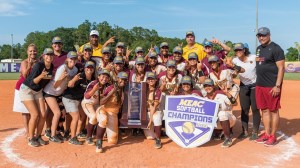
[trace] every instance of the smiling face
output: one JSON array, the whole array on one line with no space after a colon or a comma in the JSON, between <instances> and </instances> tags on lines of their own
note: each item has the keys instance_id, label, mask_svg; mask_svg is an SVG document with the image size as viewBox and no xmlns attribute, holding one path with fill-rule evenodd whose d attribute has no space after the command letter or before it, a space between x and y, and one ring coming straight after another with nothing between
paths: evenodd
<instances>
[{"instance_id":1,"label":"smiling face","mask_svg":"<svg viewBox=\"0 0 300 168\"><path fill-rule=\"evenodd\" d=\"M191 89L191 85L186 83L182 84L182 89L186 92L190 91Z\"/></svg>"},{"instance_id":2,"label":"smiling face","mask_svg":"<svg viewBox=\"0 0 300 168\"><path fill-rule=\"evenodd\" d=\"M147 84L150 86L154 87L156 83L157 79L153 78L147 78Z\"/></svg>"},{"instance_id":3,"label":"smiling face","mask_svg":"<svg viewBox=\"0 0 300 168\"><path fill-rule=\"evenodd\" d=\"M190 34L191 35L187 35L186 37L186 41L188 45L192 45L195 44L195 36L194 36Z\"/></svg>"},{"instance_id":4,"label":"smiling face","mask_svg":"<svg viewBox=\"0 0 300 168\"><path fill-rule=\"evenodd\" d=\"M117 55L122 55L124 52L124 47L123 46L119 46L115 48Z\"/></svg>"},{"instance_id":5,"label":"smiling face","mask_svg":"<svg viewBox=\"0 0 300 168\"><path fill-rule=\"evenodd\" d=\"M174 52L173 54L175 62L176 61L177 62L181 60L182 58L182 54L178 52Z\"/></svg>"},{"instance_id":6,"label":"smiling face","mask_svg":"<svg viewBox=\"0 0 300 168\"><path fill-rule=\"evenodd\" d=\"M100 38L96 35L91 35L90 38L90 44L94 46L97 46L98 44L98 38Z\"/></svg>"},{"instance_id":7,"label":"smiling face","mask_svg":"<svg viewBox=\"0 0 300 168\"><path fill-rule=\"evenodd\" d=\"M212 61L208 63L210 64L212 69L215 70L219 67L219 63L215 61Z\"/></svg>"},{"instance_id":8,"label":"smiling face","mask_svg":"<svg viewBox=\"0 0 300 168\"><path fill-rule=\"evenodd\" d=\"M214 49L210 46L205 46L204 49L205 53L211 54L213 50Z\"/></svg>"},{"instance_id":9,"label":"smiling face","mask_svg":"<svg viewBox=\"0 0 300 168\"><path fill-rule=\"evenodd\" d=\"M167 46L162 46L160 49L160 53L163 55L167 55L169 51L169 47Z\"/></svg>"},{"instance_id":10,"label":"smiling face","mask_svg":"<svg viewBox=\"0 0 300 168\"><path fill-rule=\"evenodd\" d=\"M167 67L167 74L171 76L174 76L176 71L176 67L174 66L171 66Z\"/></svg>"},{"instance_id":11,"label":"smiling face","mask_svg":"<svg viewBox=\"0 0 300 168\"><path fill-rule=\"evenodd\" d=\"M109 60L111 55L111 53L109 52L108 52L101 53L104 55L102 56L104 60Z\"/></svg>"},{"instance_id":12,"label":"smiling face","mask_svg":"<svg viewBox=\"0 0 300 168\"><path fill-rule=\"evenodd\" d=\"M193 58L189 58L191 59L188 59L190 65L193 66L197 65L197 59Z\"/></svg>"},{"instance_id":13,"label":"smiling face","mask_svg":"<svg viewBox=\"0 0 300 168\"><path fill-rule=\"evenodd\" d=\"M27 52L28 58L35 59L36 59L37 54L37 50L35 46L29 46L27 50Z\"/></svg>"},{"instance_id":14,"label":"smiling face","mask_svg":"<svg viewBox=\"0 0 300 168\"><path fill-rule=\"evenodd\" d=\"M140 73L144 72L145 66L145 64L144 63L140 63L135 65L136 66L136 70Z\"/></svg>"},{"instance_id":15,"label":"smiling face","mask_svg":"<svg viewBox=\"0 0 300 168\"><path fill-rule=\"evenodd\" d=\"M233 50L235 51L235 55L239 58L240 58L244 56L245 56L245 49L235 49L237 50Z\"/></svg>"},{"instance_id":16,"label":"smiling face","mask_svg":"<svg viewBox=\"0 0 300 168\"><path fill-rule=\"evenodd\" d=\"M67 58L66 60L68 68L71 69L74 67L77 62L77 57L75 58Z\"/></svg>"},{"instance_id":17,"label":"smiling face","mask_svg":"<svg viewBox=\"0 0 300 168\"><path fill-rule=\"evenodd\" d=\"M214 92L214 86L206 85L204 85L204 88L208 95L209 94L213 94Z\"/></svg>"},{"instance_id":18,"label":"smiling face","mask_svg":"<svg viewBox=\"0 0 300 168\"><path fill-rule=\"evenodd\" d=\"M83 51L83 56L84 60L90 60L90 59L92 55L92 50L91 49L87 49Z\"/></svg>"},{"instance_id":19,"label":"smiling face","mask_svg":"<svg viewBox=\"0 0 300 168\"><path fill-rule=\"evenodd\" d=\"M54 56L54 54L45 54L43 57L44 61L48 63L52 63Z\"/></svg>"},{"instance_id":20,"label":"smiling face","mask_svg":"<svg viewBox=\"0 0 300 168\"><path fill-rule=\"evenodd\" d=\"M59 42L55 43L53 43L52 46L53 50L57 52L61 52L62 50L63 44Z\"/></svg>"},{"instance_id":21,"label":"smiling face","mask_svg":"<svg viewBox=\"0 0 300 168\"><path fill-rule=\"evenodd\" d=\"M261 44L262 45L264 46L270 43L270 34L262 35L263 34L258 34L257 37L259 41Z\"/></svg>"},{"instance_id":22,"label":"smiling face","mask_svg":"<svg viewBox=\"0 0 300 168\"><path fill-rule=\"evenodd\" d=\"M158 62L157 57L149 57L148 60L148 64L151 66L155 66L157 63Z\"/></svg>"},{"instance_id":23,"label":"smiling face","mask_svg":"<svg viewBox=\"0 0 300 168\"><path fill-rule=\"evenodd\" d=\"M114 65L114 69L118 72L122 71L124 66L124 64L122 63L115 63Z\"/></svg>"},{"instance_id":24,"label":"smiling face","mask_svg":"<svg viewBox=\"0 0 300 168\"><path fill-rule=\"evenodd\" d=\"M128 80L127 79L119 78L118 79L118 86L122 88L123 87L125 86Z\"/></svg>"},{"instance_id":25,"label":"smiling face","mask_svg":"<svg viewBox=\"0 0 300 168\"><path fill-rule=\"evenodd\" d=\"M102 74L98 76L98 80L101 85L105 85L107 82L108 84L108 82L110 79L108 74Z\"/></svg>"},{"instance_id":26,"label":"smiling face","mask_svg":"<svg viewBox=\"0 0 300 168\"><path fill-rule=\"evenodd\" d=\"M84 71L86 76L88 76L93 75L93 74L95 70L93 66L89 66L85 68Z\"/></svg>"}]
</instances>

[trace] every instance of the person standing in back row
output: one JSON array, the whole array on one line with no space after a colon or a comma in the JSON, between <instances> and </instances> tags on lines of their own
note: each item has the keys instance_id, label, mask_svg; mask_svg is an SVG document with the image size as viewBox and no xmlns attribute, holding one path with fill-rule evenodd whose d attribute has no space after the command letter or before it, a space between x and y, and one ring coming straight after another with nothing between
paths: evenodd
<instances>
[{"instance_id":1,"label":"person standing in back row","mask_svg":"<svg viewBox=\"0 0 300 168\"><path fill-rule=\"evenodd\" d=\"M195 35L193 31L189 31L187 32L186 33L186 40L187 44L183 49L183 53L182 55L185 60L188 61L188 56L191 52L195 52L198 56L198 60L201 61L202 61L202 60L206 55L206 53L204 51L204 47L202 45L195 42Z\"/></svg>"},{"instance_id":2,"label":"person standing in back row","mask_svg":"<svg viewBox=\"0 0 300 168\"><path fill-rule=\"evenodd\" d=\"M256 100L257 106L262 112L262 119L265 127L265 131L255 142L259 143L263 143L267 146L273 146L276 142L276 136L275 134L278 128L279 122L279 109L281 108L280 101L282 89L282 85L284 74L285 57L283 51L279 45L271 41L270 35L270 30L265 27L261 27L258 31L256 35L261 45L257 47L256 53L257 57L257 65L256 70L257 74L256 89Z\"/></svg>"}]
</instances>

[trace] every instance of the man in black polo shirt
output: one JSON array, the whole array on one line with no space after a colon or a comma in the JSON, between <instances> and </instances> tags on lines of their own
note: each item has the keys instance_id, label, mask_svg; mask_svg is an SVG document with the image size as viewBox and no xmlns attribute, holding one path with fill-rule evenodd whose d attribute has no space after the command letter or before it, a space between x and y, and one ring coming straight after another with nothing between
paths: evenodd
<instances>
[{"instance_id":1,"label":"man in black polo shirt","mask_svg":"<svg viewBox=\"0 0 300 168\"><path fill-rule=\"evenodd\" d=\"M280 103L281 92L284 73L285 57L283 51L279 45L271 41L270 36L270 30L265 27L261 27L256 35L261 45L257 47L257 52L256 50L257 57L257 61L256 68L257 72L256 91L256 100L258 109L261 109L262 113L262 117L265 129L265 133L262 134L259 139L256 140L257 143L263 143L267 146L273 146L276 142L276 138L275 134L277 130L279 123L279 109L281 108Z\"/></svg>"}]
</instances>

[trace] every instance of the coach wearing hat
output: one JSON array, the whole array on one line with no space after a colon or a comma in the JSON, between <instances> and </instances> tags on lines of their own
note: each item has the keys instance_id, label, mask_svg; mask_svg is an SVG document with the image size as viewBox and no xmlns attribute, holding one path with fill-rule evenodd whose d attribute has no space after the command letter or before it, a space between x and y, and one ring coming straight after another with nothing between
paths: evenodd
<instances>
[{"instance_id":1,"label":"coach wearing hat","mask_svg":"<svg viewBox=\"0 0 300 168\"><path fill-rule=\"evenodd\" d=\"M114 38L116 37L112 37L105 42L104 45L101 45L99 42L99 32L97 30L93 30L90 32L89 41L89 42L85 44L89 44L91 45L93 49L92 56L95 57L102 57L102 53L101 52L102 48L108 45L109 44L114 42ZM81 57L82 54L84 45L82 45L79 49L78 53Z\"/></svg>"},{"instance_id":2,"label":"coach wearing hat","mask_svg":"<svg viewBox=\"0 0 300 168\"><path fill-rule=\"evenodd\" d=\"M202 45L195 42L195 35L193 31L190 31L186 32L186 40L187 44L183 49L183 58L186 60L188 60L188 56L191 52L195 52L198 56L198 60L200 61L204 58L206 54L205 55L204 49Z\"/></svg>"},{"instance_id":3,"label":"coach wearing hat","mask_svg":"<svg viewBox=\"0 0 300 168\"><path fill-rule=\"evenodd\" d=\"M272 146L276 144L276 132L278 127L279 121L279 110L281 107L280 102L282 85L284 74L285 59L284 52L279 45L271 41L270 35L270 30L266 27L259 28L256 36L261 44L261 45L257 47L256 54L258 58L257 59L256 70L257 74L256 89L256 98L257 108L262 111L262 115L265 131L256 142L259 143L263 143L267 146Z\"/></svg>"}]
</instances>

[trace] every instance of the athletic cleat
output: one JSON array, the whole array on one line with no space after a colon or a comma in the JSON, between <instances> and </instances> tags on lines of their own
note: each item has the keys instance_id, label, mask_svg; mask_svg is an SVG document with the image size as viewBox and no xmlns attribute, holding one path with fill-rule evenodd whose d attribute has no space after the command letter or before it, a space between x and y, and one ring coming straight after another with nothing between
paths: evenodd
<instances>
[{"instance_id":1,"label":"athletic cleat","mask_svg":"<svg viewBox=\"0 0 300 168\"><path fill-rule=\"evenodd\" d=\"M62 143L62 141L56 136L58 135L56 135L51 137L50 136L49 141L57 143Z\"/></svg>"},{"instance_id":2,"label":"athletic cleat","mask_svg":"<svg viewBox=\"0 0 300 168\"><path fill-rule=\"evenodd\" d=\"M155 138L155 143L154 147L157 149L160 149L162 147L161 140L157 138Z\"/></svg>"},{"instance_id":3,"label":"athletic cleat","mask_svg":"<svg viewBox=\"0 0 300 168\"><path fill-rule=\"evenodd\" d=\"M247 131L243 131L238 137L238 139L245 139L245 138L249 137L249 135Z\"/></svg>"},{"instance_id":4,"label":"athletic cleat","mask_svg":"<svg viewBox=\"0 0 300 168\"><path fill-rule=\"evenodd\" d=\"M37 141L40 145L46 145L47 144L46 141L43 140L41 136L42 135L38 136Z\"/></svg>"},{"instance_id":5,"label":"athletic cleat","mask_svg":"<svg viewBox=\"0 0 300 168\"><path fill-rule=\"evenodd\" d=\"M72 138L68 141L70 143L68 144L78 145L82 145L82 142L78 140L76 136Z\"/></svg>"},{"instance_id":6,"label":"athletic cleat","mask_svg":"<svg viewBox=\"0 0 300 168\"><path fill-rule=\"evenodd\" d=\"M96 153L102 153L103 151L102 144L102 140L98 139L96 142Z\"/></svg>"},{"instance_id":7,"label":"athletic cleat","mask_svg":"<svg viewBox=\"0 0 300 168\"><path fill-rule=\"evenodd\" d=\"M87 134L83 132L85 131L82 131L76 136L80 139L85 139L87 135L85 135Z\"/></svg>"},{"instance_id":8,"label":"athletic cleat","mask_svg":"<svg viewBox=\"0 0 300 168\"><path fill-rule=\"evenodd\" d=\"M264 142L264 145L268 147L276 145L275 144L277 139L276 138L274 135L270 135L268 139Z\"/></svg>"},{"instance_id":9,"label":"athletic cleat","mask_svg":"<svg viewBox=\"0 0 300 168\"><path fill-rule=\"evenodd\" d=\"M253 141L258 139L258 133L256 132L252 132L251 136L249 138L250 141Z\"/></svg>"},{"instance_id":10,"label":"athletic cleat","mask_svg":"<svg viewBox=\"0 0 300 168\"><path fill-rule=\"evenodd\" d=\"M232 139L230 138L226 138L221 147L227 148L231 146L232 144Z\"/></svg>"},{"instance_id":11,"label":"athletic cleat","mask_svg":"<svg viewBox=\"0 0 300 168\"><path fill-rule=\"evenodd\" d=\"M32 139L29 139L28 145L34 147L38 147L40 145L38 141L34 138L30 138Z\"/></svg>"},{"instance_id":12,"label":"athletic cleat","mask_svg":"<svg viewBox=\"0 0 300 168\"><path fill-rule=\"evenodd\" d=\"M51 130L50 129L46 129L45 132L44 136L48 138L48 140L51 136Z\"/></svg>"},{"instance_id":13,"label":"athletic cleat","mask_svg":"<svg viewBox=\"0 0 300 168\"><path fill-rule=\"evenodd\" d=\"M92 137L88 137L90 138L86 138L86 144L91 146L95 145L95 144Z\"/></svg>"},{"instance_id":14,"label":"athletic cleat","mask_svg":"<svg viewBox=\"0 0 300 168\"><path fill-rule=\"evenodd\" d=\"M263 143L268 140L269 136L265 133L263 133L259 138L254 141L257 143Z\"/></svg>"},{"instance_id":15,"label":"athletic cleat","mask_svg":"<svg viewBox=\"0 0 300 168\"><path fill-rule=\"evenodd\" d=\"M59 132L56 136L63 142L64 140L64 138Z\"/></svg>"},{"instance_id":16,"label":"athletic cleat","mask_svg":"<svg viewBox=\"0 0 300 168\"><path fill-rule=\"evenodd\" d=\"M70 138L70 131L68 130L67 129L64 133L63 140L66 141Z\"/></svg>"}]
</instances>

